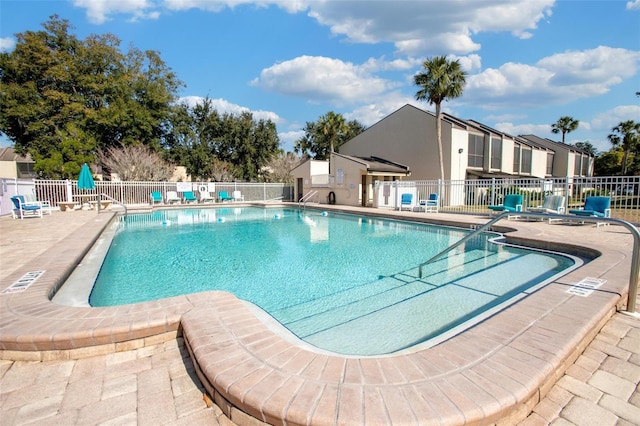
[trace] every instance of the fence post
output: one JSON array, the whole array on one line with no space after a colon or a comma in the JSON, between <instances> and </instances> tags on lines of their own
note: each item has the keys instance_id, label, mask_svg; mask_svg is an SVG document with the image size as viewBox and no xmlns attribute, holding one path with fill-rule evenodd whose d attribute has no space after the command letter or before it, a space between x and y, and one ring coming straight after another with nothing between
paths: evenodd
<instances>
[{"instance_id":1,"label":"fence post","mask_svg":"<svg viewBox=\"0 0 640 426\"><path fill-rule=\"evenodd\" d=\"M67 202L73 202L72 197L72 187L71 182L67 179L66 181L65 179L67 198Z\"/></svg>"}]
</instances>

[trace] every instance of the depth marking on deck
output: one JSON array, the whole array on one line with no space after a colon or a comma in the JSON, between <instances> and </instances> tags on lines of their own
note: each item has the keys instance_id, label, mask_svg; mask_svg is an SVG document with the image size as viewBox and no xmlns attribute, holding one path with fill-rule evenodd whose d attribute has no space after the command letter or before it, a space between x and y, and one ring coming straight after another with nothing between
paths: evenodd
<instances>
[{"instance_id":1,"label":"depth marking on deck","mask_svg":"<svg viewBox=\"0 0 640 426\"><path fill-rule=\"evenodd\" d=\"M45 272L44 270L40 271L35 271L26 273L20 278L8 287L1 292L0 294L8 294L12 293L23 292Z\"/></svg>"},{"instance_id":2,"label":"depth marking on deck","mask_svg":"<svg viewBox=\"0 0 640 426\"><path fill-rule=\"evenodd\" d=\"M597 278L588 277L583 279L567 290L566 292L575 295L583 297L587 297L592 294L595 290L605 283L606 283L606 280Z\"/></svg>"}]
</instances>

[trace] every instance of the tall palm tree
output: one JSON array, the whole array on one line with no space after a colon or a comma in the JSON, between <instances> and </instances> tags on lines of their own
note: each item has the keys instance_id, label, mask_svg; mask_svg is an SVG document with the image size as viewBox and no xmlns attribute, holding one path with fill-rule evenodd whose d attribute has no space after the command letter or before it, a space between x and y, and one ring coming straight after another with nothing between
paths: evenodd
<instances>
[{"instance_id":1,"label":"tall palm tree","mask_svg":"<svg viewBox=\"0 0 640 426\"><path fill-rule=\"evenodd\" d=\"M551 125L552 129L551 129L554 134L562 133L562 143L565 143L565 135L577 129L578 125L579 125L579 121L572 118L568 116L563 116L555 123Z\"/></svg>"},{"instance_id":2,"label":"tall palm tree","mask_svg":"<svg viewBox=\"0 0 640 426\"><path fill-rule=\"evenodd\" d=\"M329 155L334 152L336 140L348 131L348 126L342 114L337 114L332 111L330 111L320 118L319 121L320 129L323 135L326 136L329 141L330 149Z\"/></svg>"},{"instance_id":3,"label":"tall palm tree","mask_svg":"<svg viewBox=\"0 0 640 426\"><path fill-rule=\"evenodd\" d=\"M608 135L608 138L614 147L621 146L623 151L622 166L622 175L626 175L627 171L627 166L629 154L632 151L637 151L640 146L640 123L637 123L632 120L628 120L618 124L618 125L612 128L613 133Z\"/></svg>"},{"instance_id":4,"label":"tall palm tree","mask_svg":"<svg viewBox=\"0 0 640 426\"><path fill-rule=\"evenodd\" d=\"M437 56L424 61L422 71L414 76L414 83L422 88L415 94L416 100L426 100L431 104L435 104L436 108L436 135L440 166L440 174L441 180L445 179L441 127L441 103L448 99L453 99L461 96L466 82L466 74L462 69L458 60L450 61L444 56Z\"/></svg>"}]
</instances>

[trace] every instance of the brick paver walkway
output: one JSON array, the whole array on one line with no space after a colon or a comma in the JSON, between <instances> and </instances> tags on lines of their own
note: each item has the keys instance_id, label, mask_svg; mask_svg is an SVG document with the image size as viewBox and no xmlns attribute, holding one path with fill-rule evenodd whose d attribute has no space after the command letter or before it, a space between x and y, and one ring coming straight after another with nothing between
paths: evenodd
<instances>
[{"instance_id":1,"label":"brick paver walkway","mask_svg":"<svg viewBox=\"0 0 640 426\"><path fill-rule=\"evenodd\" d=\"M175 340L134 350L79 359L37 362L0 360L0 425L44 424L49 425L125 425L129 424L146 425L230 425L231 423L215 405L209 407L203 396L203 390L181 338ZM614 315L584 352L520 425L640 425L640 318L619 313ZM11 250L2 260L2 275L12 272L18 261L42 254L55 247L44 247L40 238L33 238L39 249L21 255L19 250ZM0 235L2 245L12 244Z\"/></svg>"}]
</instances>

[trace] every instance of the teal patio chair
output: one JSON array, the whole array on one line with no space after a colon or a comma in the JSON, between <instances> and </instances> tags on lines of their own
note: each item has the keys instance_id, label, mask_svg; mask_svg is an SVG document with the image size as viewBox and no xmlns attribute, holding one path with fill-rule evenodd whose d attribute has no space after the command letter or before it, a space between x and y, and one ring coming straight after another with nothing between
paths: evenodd
<instances>
[{"instance_id":1,"label":"teal patio chair","mask_svg":"<svg viewBox=\"0 0 640 426\"><path fill-rule=\"evenodd\" d=\"M610 207L612 198L604 196L586 196L584 207L581 209L572 209L568 211L572 215L586 217L590 217L607 218L611 217L611 212ZM602 224L609 224L604 222L596 222L596 228Z\"/></svg>"},{"instance_id":2,"label":"teal patio chair","mask_svg":"<svg viewBox=\"0 0 640 426\"><path fill-rule=\"evenodd\" d=\"M431 193L428 199L424 200L420 200L419 203L418 209L427 212L438 212L439 203L438 194L436 193Z\"/></svg>"},{"instance_id":3,"label":"teal patio chair","mask_svg":"<svg viewBox=\"0 0 640 426\"><path fill-rule=\"evenodd\" d=\"M407 193L401 195L401 203L400 210L409 209L407 210L412 210L413 206L413 194Z\"/></svg>"},{"instance_id":4,"label":"teal patio chair","mask_svg":"<svg viewBox=\"0 0 640 426\"><path fill-rule=\"evenodd\" d=\"M43 218L43 208L41 203L37 202L33 202L26 204L22 195L17 195L10 198L13 204L12 215L14 219L18 218L22 219L26 216L33 216Z\"/></svg>"},{"instance_id":5,"label":"teal patio chair","mask_svg":"<svg viewBox=\"0 0 640 426\"><path fill-rule=\"evenodd\" d=\"M185 203L197 203L197 197L195 196L193 191L187 191L183 193L183 198Z\"/></svg>"},{"instance_id":6,"label":"teal patio chair","mask_svg":"<svg viewBox=\"0 0 640 426\"><path fill-rule=\"evenodd\" d=\"M493 212L499 213L500 212L511 212L515 213L522 212L523 202L523 196L520 194L507 194L502 205L491 205L487 207ZM507 219L511 219L513 217L518 217L518 215L509 215Z\"/></svg>"},{"instance_id":7,"label":"teal patio chair","mask_svg":"<svg viewBox=\"0 0 640 426\"><path fill-rule=\"evenodd\" d=\"M232 201L233 201L233 197L228 195L227 191L220 191L218 194L218 196L219 202Z\"/></svg>"},{"instance_id":8,"label":"teal patio chair","mask_svg":"<svg viewBox=\"0 0 640 426\"><path fill-rule=\"evenodd\" d=\"M159 191L155 191L150 193L150 204L152 205L159 204L163 204L163 199L162 195Z\"/></svg>"}]
</instances>

